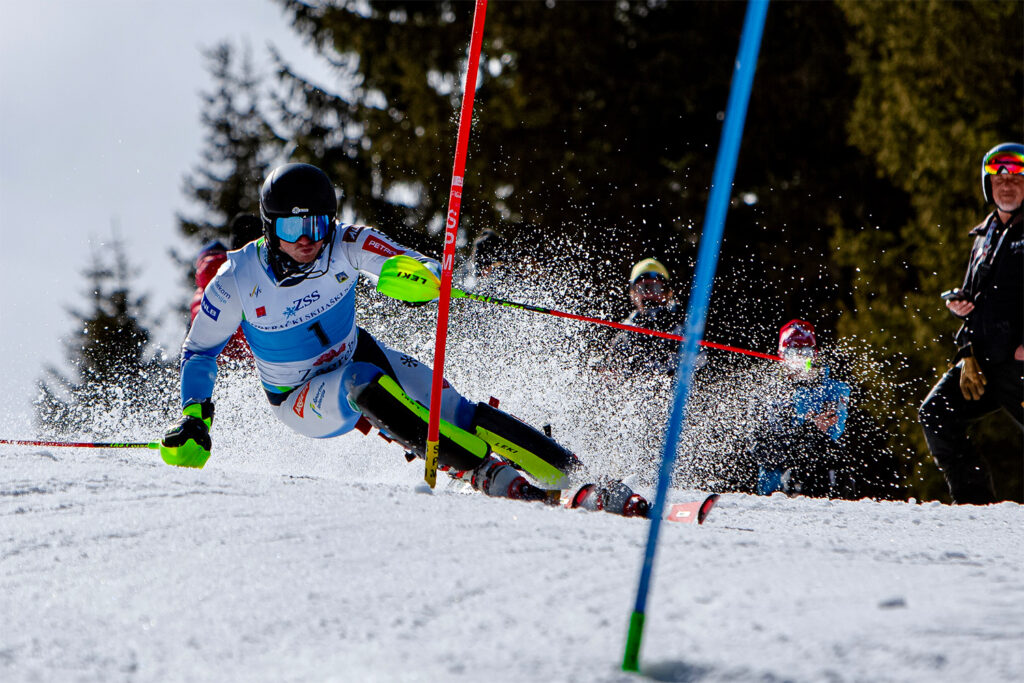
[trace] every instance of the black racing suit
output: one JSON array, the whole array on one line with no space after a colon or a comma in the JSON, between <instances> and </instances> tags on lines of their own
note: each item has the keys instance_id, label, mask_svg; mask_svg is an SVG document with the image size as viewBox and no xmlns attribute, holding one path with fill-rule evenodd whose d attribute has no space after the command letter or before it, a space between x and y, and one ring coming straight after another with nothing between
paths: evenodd
<instances>
[{"instance_id":1,"label":"black racing suit","mask_svg":"<svg viewBox=\"0 0 1024 683\"><path fill-rule=\"evenodd\" d=\"M972 423L1003 408L1024 430L1024 362L1014 359L1015 350L1024 343L1024 246L1022 212L1019 208L1004 225L995 211L970 232L975 238L962 290L975 307L964 319L963 325L956 335L958 350L954 362L973 354L987 382L980 400L966 400L960 389L961 366L957 365L945 373L926 398L918 414L931 454L945 476L954 502L980 504L995 502L995 495L987 465L971 448L966 431Z\"/></svg>"}]
</instances>

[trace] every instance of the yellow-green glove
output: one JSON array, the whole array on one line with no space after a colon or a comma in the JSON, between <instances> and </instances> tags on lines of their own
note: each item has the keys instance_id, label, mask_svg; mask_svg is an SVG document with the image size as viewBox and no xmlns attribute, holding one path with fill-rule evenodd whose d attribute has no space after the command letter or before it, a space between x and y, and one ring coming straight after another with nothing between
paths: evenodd
<instances>
[{"instance_id":1,"label":"yellow-green glove","mask_svg":"<svg viewBox=\"0 0 1024 683\"><path fill-rule=\"evenodd\" d=\"M190 403L183 408L183 416L169 428L161 442L161 456L165 463L181 467L202 468L210 457L212 447L209 429L212 424L214 409L213 403L208 399L200 403Z\"/></svg>"}]
</instances>

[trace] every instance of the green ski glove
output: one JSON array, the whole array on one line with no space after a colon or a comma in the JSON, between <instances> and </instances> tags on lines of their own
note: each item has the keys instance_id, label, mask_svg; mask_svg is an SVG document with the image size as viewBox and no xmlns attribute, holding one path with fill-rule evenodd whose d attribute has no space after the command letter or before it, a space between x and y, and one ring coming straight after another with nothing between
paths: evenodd
<instances>
[{"instance_id":1,"label":"green ski glove","mask_svg":"<svg viewBox=\"0 0 1024 683\"><path fill-rule=\"evenodd\" d=\"M212 445L209 430L212 423L214 408L213 403L208 399L200 403L190 403L183 408L183 417L173 424L165 434L161 444L161 456L165 463L181 467L202 468L210 457Z\"/></svg>"}]
</instances>

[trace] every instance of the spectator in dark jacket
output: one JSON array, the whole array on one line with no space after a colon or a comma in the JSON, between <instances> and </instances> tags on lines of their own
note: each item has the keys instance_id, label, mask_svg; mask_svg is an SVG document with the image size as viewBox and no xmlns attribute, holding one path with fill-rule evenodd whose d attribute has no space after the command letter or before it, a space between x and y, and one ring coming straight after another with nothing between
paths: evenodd
<instances>
[{"instance_id":1,"label":"spectator in dark jacket","mask_svg":"<svg viewBox=\"0 0 1024 683\"><path fill-rule=\"evenodd\" d=\"M931 454L944 474L954 503L983 504L995 502L995 495L987 464L974 453L968 439L968 427L977 420L1001 409L1007 411L1019 427L1024 428L1024 242L1022 207L1024 203L1024 145L1004 142L985 154L981 174L984 199L995 205L995 210L970 232L974 239L962 287L943 294L949 311L964 322L955 337L958 348L953 367L941 378L923 402L919 416Z\"/></svg>"},{"instance_id":2,"label":"spectator in dark jacket","mask_svg":"<svg viewBox=\"0 0 1024 683\"><path fill-rule=\"evenodd\" d=\"M629 297L634 309L622 322L627 324L681 336L685 326L685 311L678 301L672 288L668 271L662 263L653 258L647 258L634 265L630 274ZM613 337L608 350L598 368L615 370L627 373L659 373L667 375L673 375L677 366L678 341L622 330ZM705 353L701 351L697 359L696 369L702 368L707 362Z\"/></svg>"}]
</instances>

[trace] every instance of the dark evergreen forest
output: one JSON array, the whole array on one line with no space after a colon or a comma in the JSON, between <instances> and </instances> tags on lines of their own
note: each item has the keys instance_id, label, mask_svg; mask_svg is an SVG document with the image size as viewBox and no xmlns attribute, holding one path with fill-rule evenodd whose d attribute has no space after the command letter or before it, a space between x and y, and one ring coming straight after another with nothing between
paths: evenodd
<instances>
[{"instance_id":1,"label":"dark evergreen forest","mask_svg":"<svg viewBox=\"0 0 1024 683\"><path fill-rule=\"evenodd\" d=\"M970 244L966 232L987 214L977 181L982 153L998 142L1024 138L1024 4L1017 2L839 2L774 2L770 8L739 159L706 338L747 348L773 352L780 324L797 316L815 322L822 343L876 364L856 396L905 461L907 493L922 498L945 498L944 484L928 457L915 409L952 356L955 324L937 294L960 283ZM467 241L486 227L499 231L536 259L576 259L595 311L623 313L629 268L638 258L657 256L685 283L695 258L745 5L739 2L597 1L491 2L488 8L460 223ZM227 237L234 214L255 211L257 190L268 167L283 161L305 161L325 168L341 192L346 219L371 224L428 253L439 254L454 152L464 64L474 6L472 2L279 0L287 23L332 67L333 82L308 82L277 56L276 72L262 79L253 75L248 56L225 44L207 52L214 88L203 97L209 147L184 184L191 207L179 226L194 248L212 237ZM981 427L975 444L990 457L1003 496L1021 500L1021 439L1013 424L997 417Z\"/></svg>"}]
</instances>

